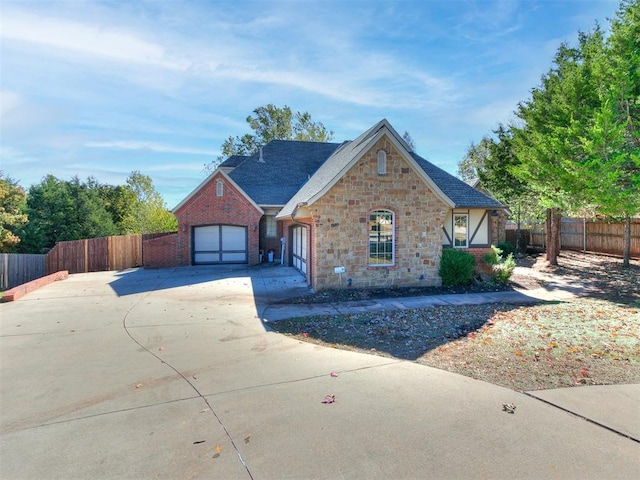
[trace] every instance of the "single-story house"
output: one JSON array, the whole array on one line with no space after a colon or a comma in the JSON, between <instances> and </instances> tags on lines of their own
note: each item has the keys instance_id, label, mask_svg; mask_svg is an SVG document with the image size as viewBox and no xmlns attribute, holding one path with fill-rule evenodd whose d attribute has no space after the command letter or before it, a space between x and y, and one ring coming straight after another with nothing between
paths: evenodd
<instances>
[{"instance_id":1,"label":"single-story house","mask_svg":"<svg viewBox=\"0 0 640 480\"><path fill-rule=\"evenodd\" d=\"M317 290L347 285L358 287L410 285L436 286L441 284L438 269L443 248L463 249L481 257L498 239L498 213L505 208L500 202L451 175L416 154L384 118L354 140L341 143L322 143L273 140L251 156L233 156L226 160L182 201L172 210L178 219L179 230L172 241L165 241L173 253L168 263L179 265L241 263L252 265L271 260L295 267L306 276L309 285Z\"/></svg>"}]
</instances>

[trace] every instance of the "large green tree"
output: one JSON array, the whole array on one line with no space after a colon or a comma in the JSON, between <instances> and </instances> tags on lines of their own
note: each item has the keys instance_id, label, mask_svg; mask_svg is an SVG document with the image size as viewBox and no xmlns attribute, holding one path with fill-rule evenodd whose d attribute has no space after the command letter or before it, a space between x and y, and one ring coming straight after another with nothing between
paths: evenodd
<instances>
[{"instance_id":1,"label":"large green tree","mask_svg":"<svg viewBox=\"0 0 640 480\"><path fill-rule=\"evenodd\" d=\"M70 181L62 181L51 175L47 175L40 183L32 186L29 190L27 200L27 210L29 221L24 228L20 251L24 253L45 253L54 246L56 242L113 235L117 233L116 227L102 200L99 195L96 181L90 177L86 182L81 182L77 176Z\"/></svg>"},{"instance_id":2,"label":"large green tree","mask_svg":"<svg viewBox=\"0 0 640 480\"><path fill-rule=\"evenodd\" d=\"M626 219L624 258L625 265L629 265L630 217L640 212L640 143L638 133L638 119L640 96L640 19L638 2L626 1L621 3L615 19L611 23L611 34L607 37L599 27L579 35L579 45L573 49L563 44L558 51L551 71L543 77L541 86L533 89L531 99L520 104L517 113L523 123L522 127L514 130L521 162L516 173L533 188L549 209L548 259L552 264L557 262L560 212L591 208L603 215Z\"/></svg>"},{"instance_id":3,"label":"large green tree","mask_svg":"<svg viewBox=\"0 0 640 480\"><path fill-rule=\"evenodd\" d=\"M27 221L28 217L26 213L26 192L16 181L9 177L5 177L3 172L0 170L0 252L5 253L11 253L17 251L17 246L20 241L19 232L21 228Z\"/></svg>"},{"instance_id":4,"label":"large green tree","mask_svg":"<svg viewBox=\"0 0 640 480\"><path fill-rule=\"evenodd\" d=\"M177 220L173 214L167 210L162 196L156 191L151 178L137 171L133 171L126 181L126 189L120 197L125 199L123 207L126 212L120 222L123 233L136 234L155 233L176 231L178 227Z\"/></svg>"},{"instance_id":5,"label":"large green tree","mask_svg":"<svg viewBox=\"0 0 640 480\"><path fill-rule=\"evenodd\" d=\"M616 218L623 218L625 222L623 265L630 266L631 217L640 212L640 4L636 1L623 1L611 25L611 34L602 47L592 48L591 55L596 58L594 72L598 105L594 110L592 121L586 126L581 141L586 167L583 172L589 194L601 213Z\"/></svg>"},{"instance_id":6,"label":"large green tree","mask_svg":"<svg viewBox=\"0 0 640 480\"><path fill-rule=\"evenodd\" d=\"M271 104L253 109L253 115L249 115L246 120L253 132L235 137L231 136L224 141L221 148L222 153L217 159L206 166L207 170L212 171L222 161L226 158L233 155L249 155L256 152L262 146L273 140L294 140L318 142L329 142L333 137L333 132L328 130L322 122L314 122L308 112L292 112L291 108L285 105L281 108Z\"/></svg>"}]
</instances>

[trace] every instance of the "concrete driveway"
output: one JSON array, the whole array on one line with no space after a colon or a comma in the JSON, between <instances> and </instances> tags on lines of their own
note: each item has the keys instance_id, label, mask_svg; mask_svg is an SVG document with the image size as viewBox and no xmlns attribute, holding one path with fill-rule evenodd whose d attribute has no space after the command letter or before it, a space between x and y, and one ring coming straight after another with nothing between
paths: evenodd
<instances>
[{"instance_id":1,"label":"concrete driveway","mask_svg":"<svg viewBox=\"0 0 640 480\"><path fill-rule=\"evenodd\" d=\"M307 290L298 273L285 267L253 268L192 267L152 271L136 270L75 275L31 293L18 302L0 305L0 478L7 479L156 479L265 479L560 478L640 478L640 445L634 441L534 398L493 385L408 362L320 347L267 331L262 320L268 317L268 302ZM514 415L502 411L505 402L517 405ZM327 395L335 395L335 403L321 403Z\"/></svg>"}]
</instances>

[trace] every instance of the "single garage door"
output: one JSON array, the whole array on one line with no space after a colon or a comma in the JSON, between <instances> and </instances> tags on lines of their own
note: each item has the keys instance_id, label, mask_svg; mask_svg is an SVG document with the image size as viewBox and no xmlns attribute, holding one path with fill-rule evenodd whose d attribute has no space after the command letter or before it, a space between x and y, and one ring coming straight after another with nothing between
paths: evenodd
<instances>
[{"instance_id":1,"label":"single garage door","mask_svg":"<svg viewBox=\"0 0 640 480\"><path fill-rule=\"evenodd\" d=\"M297 226L292 229L292 246L293 266L303 274L307 274L307 228Z\"/></svg>"},{"instance_id":2,"label":"single garage door","mask_svg":"<svg viewBox=\"0 0 640 480\"><path fill-rule=\"evenodd\" d=\"M210 226L194 227L193 244L193 264L240 263L247 263L247 227L240 226L220 225L208 225Z\"/></svg>"}]
</instances>

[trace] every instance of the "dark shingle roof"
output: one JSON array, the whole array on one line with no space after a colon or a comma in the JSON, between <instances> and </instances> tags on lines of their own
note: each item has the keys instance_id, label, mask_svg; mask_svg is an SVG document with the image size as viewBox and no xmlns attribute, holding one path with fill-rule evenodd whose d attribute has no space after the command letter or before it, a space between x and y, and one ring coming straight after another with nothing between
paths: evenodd
<instances>
[{"instance_id":1,"label":"dark shingle roof","mask_svg":"<svg viewBox=\"0 0 640 480\"><path fill-rule=\"evenodd\" d=\"M259 153L246 157L229 175L244 191L251 198L259 205L268 205L281 206L286 204L302 186L331 155L340 144L296 141L274 140L265 145L262 150L263 161L261 163ZM226 161L221 165L225 166Z\"/></svg>"},{"instance_id":2,"label":"dark shingle roof","mask_svg":"<svg viewBox=\"0 0 640 480\"><path fill-rule=\"evenodd\" d=\"M438 186L444 194L454 202L456 207L460 208L464 207L481 208L505 208L502 204L495 199L487 195L454 176L436 166L411 151L411 155L418 164L425 172Z\"/></svg>"},{"instance_id":3,"label":"dark shingle roof","mask_svg":"<svg viewBox=\"0 0 640 480\"><path fill-rule=\"evenodd\" d=\"M354 140L340 144L279 140L272 141L262 148L263 161L261 161L259 152L250 156L231 156L220 167L236 167L228 174L258 205L286 206L280 211L279 216L291 215L298 204L308 202L328 185L341 175L342 170L369 145L370 139L386 127L387 133L401 139L386 120L382 120ZM458 208L504 208L503 204L436 166L413 152L406 151L447 198Z\"/></svg>"},{"instance_id":4,"label":"dark shingle roof","mask_svg":"<svg viewBox=\"0 0 640 480\"><path fill-rule=\"evenodd\" d=\"M226 167L235 168L247 159L249 158L249 156L239 155L233 155L229 157L218 166L222 168Z\"/></svg>"}]
</instances>

